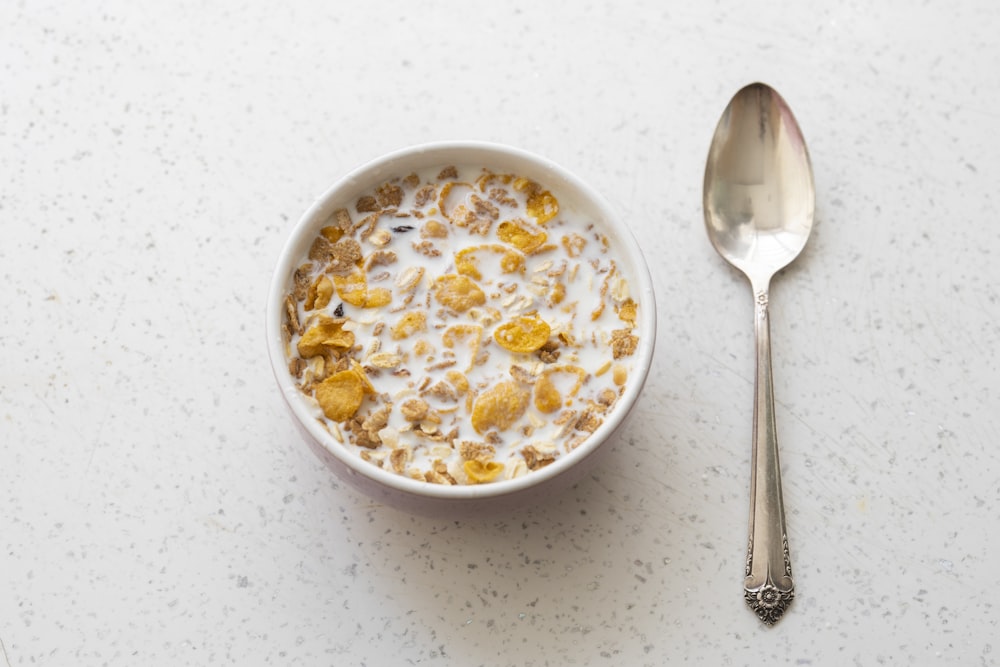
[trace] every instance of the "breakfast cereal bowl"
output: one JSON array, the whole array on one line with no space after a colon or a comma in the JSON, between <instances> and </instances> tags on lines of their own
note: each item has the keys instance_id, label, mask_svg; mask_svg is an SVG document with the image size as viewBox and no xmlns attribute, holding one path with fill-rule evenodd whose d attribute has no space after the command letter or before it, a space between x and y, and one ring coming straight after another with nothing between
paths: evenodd
<instances>
[{"instance_id":1,"label":"breakfast cereal bowl","mask_svg":"<svg viewBox=\"0 0 1000 667\"><path fill-rule=\"evenodd\" d=\"M340 478L380 501L420 513L451 516L506 509L538 501L580 480L592 468L637 402L650 367L655 337L655 306L649 273L635 237L599 193L553 162L514 148L481 142L450 142L414 146L371 161L340 179L303 214L281 252L268 296L266 333L271 364L281 393L307 443Z\"/></svg>"}]
</instances>

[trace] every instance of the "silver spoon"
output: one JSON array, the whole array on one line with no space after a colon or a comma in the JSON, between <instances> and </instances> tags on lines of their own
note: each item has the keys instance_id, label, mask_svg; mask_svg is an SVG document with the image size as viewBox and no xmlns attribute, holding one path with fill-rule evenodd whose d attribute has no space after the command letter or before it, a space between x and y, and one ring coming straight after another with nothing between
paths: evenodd
<instances>
[{"instance_id":1,"label":"silver spoon","mask_svg":"<svg viewBox=\"0 0 1000 667\"><path fill-rule=\"evenodd\" d=\"M747 276L756 299L755 316L756 359L749 538L744 585L745 600L762 621L770 626L782 616L795 595L785 525L775 421L768 308L769 283L774 274L794 260L806 244L813 224L815 197L811 163L799 126L785 101L768 85L756 83L744 87L733 97L717 125L708 156L704 180L703 204L708 235L718 254Z\"/></svg>"}]
</instances>

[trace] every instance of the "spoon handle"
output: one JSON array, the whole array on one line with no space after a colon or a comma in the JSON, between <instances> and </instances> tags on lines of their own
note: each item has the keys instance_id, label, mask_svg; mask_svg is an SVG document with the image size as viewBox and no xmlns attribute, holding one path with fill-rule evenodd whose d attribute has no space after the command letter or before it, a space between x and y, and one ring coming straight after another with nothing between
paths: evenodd
<instances>
[{"instance_id":1,"label":"spoon handle","mask_svg":"<svg viewBox=\"0 0 1000 667\"><path fill-rule=\"evenodd\" d=\"M768 288L753 286L756 299L755 312L756 365L753 427L751 489L748 550L744 586L746 602L765 624L771 625L781 617L795 596L785 525L775 420L768 307Z\"/></svg>"}]
</instances>

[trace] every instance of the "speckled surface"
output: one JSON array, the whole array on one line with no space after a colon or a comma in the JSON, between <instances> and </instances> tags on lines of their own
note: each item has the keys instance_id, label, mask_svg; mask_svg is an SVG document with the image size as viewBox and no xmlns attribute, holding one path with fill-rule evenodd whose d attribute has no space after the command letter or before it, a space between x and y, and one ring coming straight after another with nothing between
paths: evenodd
<instances>
[{"instance_id":1,"label":"speckled surface","mask_svg":"<svg viewBox=\"0 0 1000 667\"><path fill-rule=\"evenodd\" d=\"M101 3L24 2L0 4L0 357L0 665L329 665L996 664L999 660L1000 428L997 424L1000 330L997 205L1000 11L995 3L722 2L681 7L659 3L297 3L290 9L263 2L163 3L110 1ZM409 144L455 138L500 141L550 157L595 185L629 216L648 253L660 308L657 360L638 409L601 471L548 503L507 516L459 522L416 517L372 503L339 484L297 438L269 373L263 337L263 305L272 266L293 220L338 176L370 158ZM742 602L752 387L752 302L744 281L715 255L702 230L701 177L711 131L732 93L753 79L769 82L790 102L810 145L817 188L817 227L804 256L772 286L772 342L789 537L799 597L779 625L763 628Z\"/></svg>"}]
</instances>

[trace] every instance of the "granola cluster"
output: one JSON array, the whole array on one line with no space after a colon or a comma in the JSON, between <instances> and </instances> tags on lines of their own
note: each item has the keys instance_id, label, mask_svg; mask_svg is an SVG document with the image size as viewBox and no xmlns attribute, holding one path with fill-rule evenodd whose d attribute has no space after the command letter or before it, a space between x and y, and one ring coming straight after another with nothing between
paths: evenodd
<instances>
[{"instance_id":1,"label":"granola cluster","mask_svg":"<svg viewBox=\"0 0 1000 667\"><path fill-rule=\"evenodd\" d=\"M316 402L318 419L333 437L370 463L402 475L439 484L473 484L513 478L543 467L580 445L599 427L624 390L638 342L635 332L638 305L630 295L628 279L614 259L611 242L594 223L560 207L559 199L542 185L517 175L452 167L391 179L333 214L314 240L286 295L283 329L290 369L302 392Z\"/></svg>"}]
</instances>

